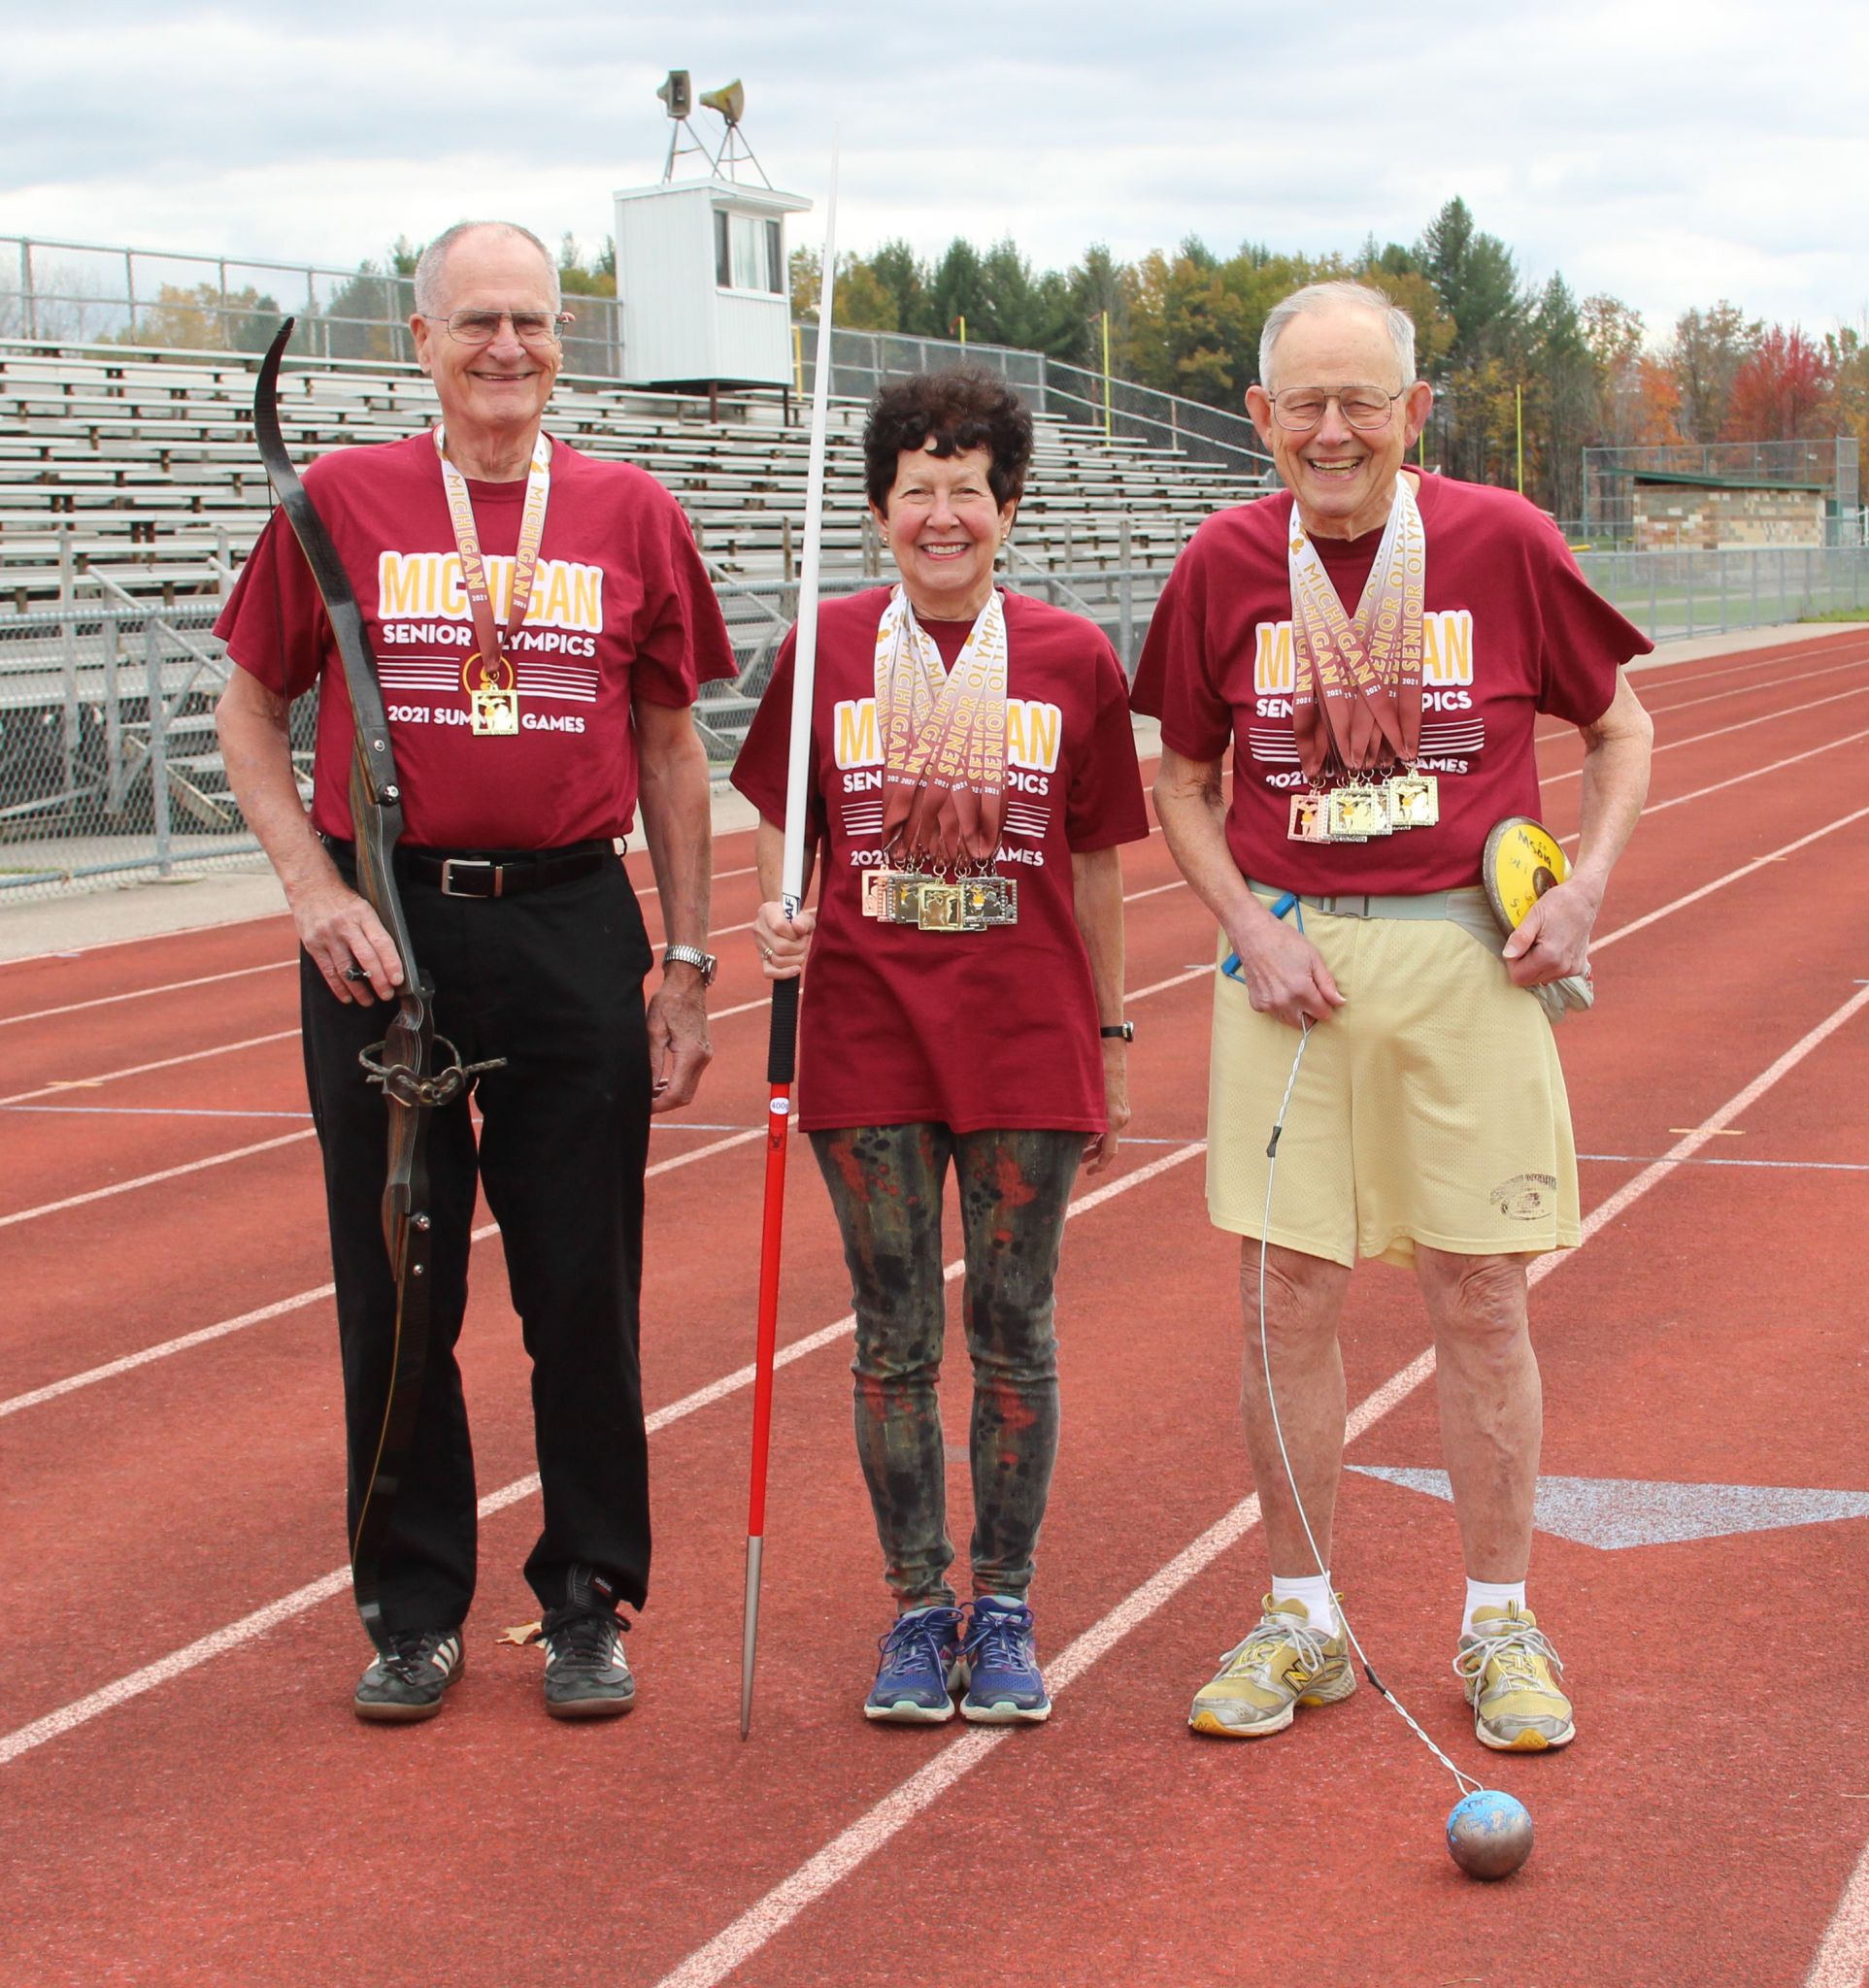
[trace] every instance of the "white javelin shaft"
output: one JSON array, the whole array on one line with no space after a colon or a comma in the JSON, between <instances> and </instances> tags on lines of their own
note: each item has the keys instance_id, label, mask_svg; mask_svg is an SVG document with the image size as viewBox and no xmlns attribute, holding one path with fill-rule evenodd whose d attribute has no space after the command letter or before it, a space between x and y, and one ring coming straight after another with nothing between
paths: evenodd
<instances>
[{"instance_id":1,"label":"white javelin shaft","mask_svg":"<svg viewBox=\"0 0 1869 1988\"><path fill-rule=\"evenodd\" d=\"M783 845L781 894L787 919L796 915L804 894L805 823L810 810L807 790L809 750L813 714L832 342L838 155L834 146L827 198L810 441L805 525L795 643L785 821Z\"/></svg>"}]
</instances>

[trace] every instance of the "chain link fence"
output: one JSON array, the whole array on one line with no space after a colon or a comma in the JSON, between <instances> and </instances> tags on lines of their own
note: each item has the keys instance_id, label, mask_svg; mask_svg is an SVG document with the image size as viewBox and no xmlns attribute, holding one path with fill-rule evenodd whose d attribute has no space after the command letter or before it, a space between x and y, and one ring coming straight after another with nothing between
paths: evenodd
<instances>
[{"instance_id":1,"label":"chain link fence","mask_svg":"<svg viewBox=\"0 0 1869 1988\"><path fill-rule=\"evenodd\" d=\"M0 904L264 861L225 784L211 712L230 667L210 632L218 602L194 600L166 610L112 596L105 581L94 599L76 596L52 611L0 617ZM1869 548L1717 553L1583 553L1582 564L1592 584L1657 642L1826 615L1869 616ZM797 607L796 580L719 581L717 590L742 667L736 681L706 685L696 715L716 776L724 778ZM1038 568L1010 553L1006 583L1096 621L1132 671L1169 566L1133 556L1127 519L1119 520L1118 556L1105 566ZM821 578L826 598L848 594L884 579L880 546L859 559L829 567ZM308 696L292 711L292 746L303 791L309 793L314 704Z\"/></svg>"}]
</instances>

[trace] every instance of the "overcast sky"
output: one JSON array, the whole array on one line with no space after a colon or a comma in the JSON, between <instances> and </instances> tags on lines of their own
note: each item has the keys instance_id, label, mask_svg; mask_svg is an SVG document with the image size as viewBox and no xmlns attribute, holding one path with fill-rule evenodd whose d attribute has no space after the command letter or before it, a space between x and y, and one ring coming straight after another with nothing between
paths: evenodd
<instances>
[{"instance_id":1,"label":"overcast sky","mask_svg":"<svg viewBox=\"0 0 1869 1988\"><path fill-rule=\"evenodd\" d=\"M1847 0L1569 0L1566 6L1341 0L1329 8L1184 1L1011 0L955 10L780 0L739 5L358 5L347 0L223 7L89 0L63 9L0 0L0 232L350 267L403 234L419 241L466 214L498 214L593 246L613 230L610 192L659 179L667 128L652 90L670 66L689 68L697 90L744 78L747 133L776 185L821 196L834 126L841 137L840 246L864 250L896 234L932 255L958 232L984 244L1009 233L1039 266L1067 266L1098 240L1126 259L1196 233L1223 253L1252 239L1283 250L1353 250L1365 235L1410 242L1444 200L1459 192L1536 283L1560 269L1580 296L1606 289L1642 311L1653 339L1686 307L1727 297L1753 315L1823 331L1869 313L1869 9ZM819 238L817 213L793 223L793 242Z\"/></svg>"}]
</instances>

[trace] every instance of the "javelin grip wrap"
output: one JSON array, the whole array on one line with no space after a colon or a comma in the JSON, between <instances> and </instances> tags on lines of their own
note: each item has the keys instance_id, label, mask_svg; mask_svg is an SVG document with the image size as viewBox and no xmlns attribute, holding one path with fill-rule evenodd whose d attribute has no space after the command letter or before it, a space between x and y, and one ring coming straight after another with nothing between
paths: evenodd
<instances>
[{"instance_id":1,"label":"javelin grip wrap","mask_svg":"<svg viewBox=\"0 0 1869 1988\"><path fill-rule=\"evenodd\" d=\"M789 1085L794 1078L800 977L794 977L774 982L769 1044L767 1081L776 1085Z\"/></svg>"}]
</instances>

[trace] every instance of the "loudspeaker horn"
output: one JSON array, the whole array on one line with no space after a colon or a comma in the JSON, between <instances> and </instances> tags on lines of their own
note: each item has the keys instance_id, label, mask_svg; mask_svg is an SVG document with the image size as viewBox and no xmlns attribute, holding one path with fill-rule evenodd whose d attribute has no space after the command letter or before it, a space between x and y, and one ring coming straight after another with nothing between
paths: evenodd
<instances>
[{"instance_id":1,"label":"loudspeaker horn","mask_svg":"<svg viewBox=\"0 0 1869 1988\"><path fill-rule=\"evenodd\" d=\"M655 94L664 104L669 117L678 119L689 116L691 109L690 73L684 70L671 70L663 83L657 87Z\"/></svg>"},{"instance_id":2,"label":"loudspeaker horn","mask_svg":"<svg viewBox=\"0 0 1869 1988\"><path fill-rule=\"evenodd\" d=\"M737 79L725 86L703 93L700 100L703 106L718 113L729 126L737 126L743 116L745 105L745 91L741 82Z\"/></svg>"}]
</instances>

